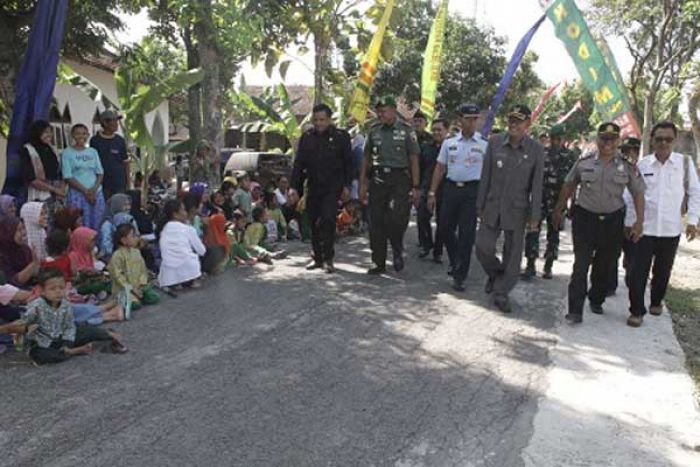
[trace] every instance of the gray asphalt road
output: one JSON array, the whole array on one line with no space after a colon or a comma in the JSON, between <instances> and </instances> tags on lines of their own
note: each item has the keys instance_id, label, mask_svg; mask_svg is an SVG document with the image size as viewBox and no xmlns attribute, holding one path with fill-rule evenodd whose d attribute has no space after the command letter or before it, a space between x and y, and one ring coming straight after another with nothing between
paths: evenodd
<instances>
[{"instance_id":1,"label":"gray asphalt road","mask_svg":"<svg viewBox=\"0 0 700 467\"><path fill-rule=\"evenodd\" d=\"M490 308L483 290L484 275L475 260L466 294L452 293L443 267L410 256L404 273L375 278L364 275L369 256L365 240L355 239L338 246L338 275L305 272L306 246L297 245L295 254L271 270L236 268L210 280L201 291L181 295L177 300L167 298L158 307L139 312L133 321L113 326L124 334L132 352L123 356L101 354L77 358L58 366L37 368L12 358L0 357L2 396L0 403L0 464L16 466L66 465L169 466L177 465L306 466L460 465L521 466L520 453L528 442L537 398L541 393L565 278L519 286L515 295L518 310L508 317ZM410 254L415 256L415 231L407 233Z\"/></svg>"}]
</instances>

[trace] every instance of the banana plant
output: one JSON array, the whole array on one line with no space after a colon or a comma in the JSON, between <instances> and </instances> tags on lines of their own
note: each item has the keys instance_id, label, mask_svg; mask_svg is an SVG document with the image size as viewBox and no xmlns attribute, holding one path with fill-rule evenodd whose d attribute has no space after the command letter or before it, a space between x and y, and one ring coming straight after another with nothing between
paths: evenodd
<instances>
[{"instance_id":1,"label":"banana plant","mask_svg":"<svg viewBox=\"0 0 700 467\"><path fill-rule=\"evenodd\" d=\"M205 74L200 68L178 73L160 80L156 83L149 85L143 83L139 72L124 65L118 67L114 74L117 91L117 103L110 100L96 85L86 78L78 74L64 63L59 67L58 82L71 85L80 89L95 102L100 102L107 109L119 109L124 116L121 125L129 147L132 143L141 149L141 157L136 159L136 167L143 175L142 196L146 197L146 181L153 170L162 168L168 153L183 143L178 143L156 146L153 137L146 124L146 115L156 109L165 100L174 94L200 82Z\"/></svg>"},{"instance_id":2,"label":"banana plant","mask_svg":"<svg viewBox=\"0 0 700 467\"><path fill-rule=\"evenodd\" d=\"M308 114L300 123L295 115L293 107L296 102L291 99L286 87L282 83L263 91L263 97L256 96L249 93L243 88L237 92L235 97L238 103L243 109L258 119L241 126L242 131L254 130L266 133L277 133L286 137L290 144L287 154L293 155L295 151L304 126L311 118Z\"/></svg>"}]
</instances>

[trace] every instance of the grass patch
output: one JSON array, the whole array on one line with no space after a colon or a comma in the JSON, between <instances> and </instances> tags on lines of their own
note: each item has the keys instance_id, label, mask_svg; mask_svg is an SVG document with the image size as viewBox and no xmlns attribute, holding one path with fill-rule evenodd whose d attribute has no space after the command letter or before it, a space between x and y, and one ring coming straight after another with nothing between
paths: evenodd
<instances>
[{"instance_id":1,"label":"grass patch","mask_svg":"<svg viewBox=\"0 0 700 467\"><path fill-rule=\"evenodd\" d=\"M674 330L681 346L685 352L686 358L686 364L690 374L700 387L700 289L681 288L669 286L665 299L667 306L671 312Z\"/></svg>"}]
</instances>

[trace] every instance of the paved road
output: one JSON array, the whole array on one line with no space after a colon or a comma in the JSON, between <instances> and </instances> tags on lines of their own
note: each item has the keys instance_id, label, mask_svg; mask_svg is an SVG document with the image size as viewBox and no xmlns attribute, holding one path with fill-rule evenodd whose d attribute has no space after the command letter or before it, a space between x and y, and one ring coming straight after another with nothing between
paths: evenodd
<instances>
[{"instance_id":1,"label":"paved road","mask_svg":"<svg viewBox=\"0 0 700 467\"><path fill-rule=\"evenodd\" d=\"M405 272L372 279L364 274L369 256L365 240L355 239L339 246L338 275L305 272L305 245L271 270L236 268L210 280L202 290L164 301L159 307L139 312L133 321L115 326L125 335L132 352L124 356L98 355L77 358L59 366L36 368L0 356L2 391L0 414L0 464L17 466L70 465L160 466L187 465L295 466L474 465L506 467L522 465L521 452L530 440L538 396L543 393L550 349L555 343L558 307L564 295L566 278L559 276L546 287L524 284L516 289L517 311L507 317L490 308L483 290L484 277L479 265L474 261L466 295L454 294L446 281L445 268L410 257ZM416 232L410 231L406 242L413 245Z\"/></svg>"}]
</instances>

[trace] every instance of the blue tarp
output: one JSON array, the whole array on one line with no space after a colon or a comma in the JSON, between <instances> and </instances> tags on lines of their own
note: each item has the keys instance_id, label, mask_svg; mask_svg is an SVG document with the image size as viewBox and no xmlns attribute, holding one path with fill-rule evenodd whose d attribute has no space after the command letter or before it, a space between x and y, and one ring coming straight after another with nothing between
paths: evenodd
<instances>
[{"instance_id":1,"label":"blue tarp","mask_svg":"<svg viewBox=\"0 0 700 467\"><path fill-rule=\"evenodd\" d=\"M19 150L26 141L28 129L33 122L39 119L48 119L56 78L59 55L63 35L68 4L68 0L39 0L36 8L27 48L21 70L16 80L16 94L13 110L7 152L7 177L3 192L24 198L19 161Z\"/></svg>"}]
</instances>

